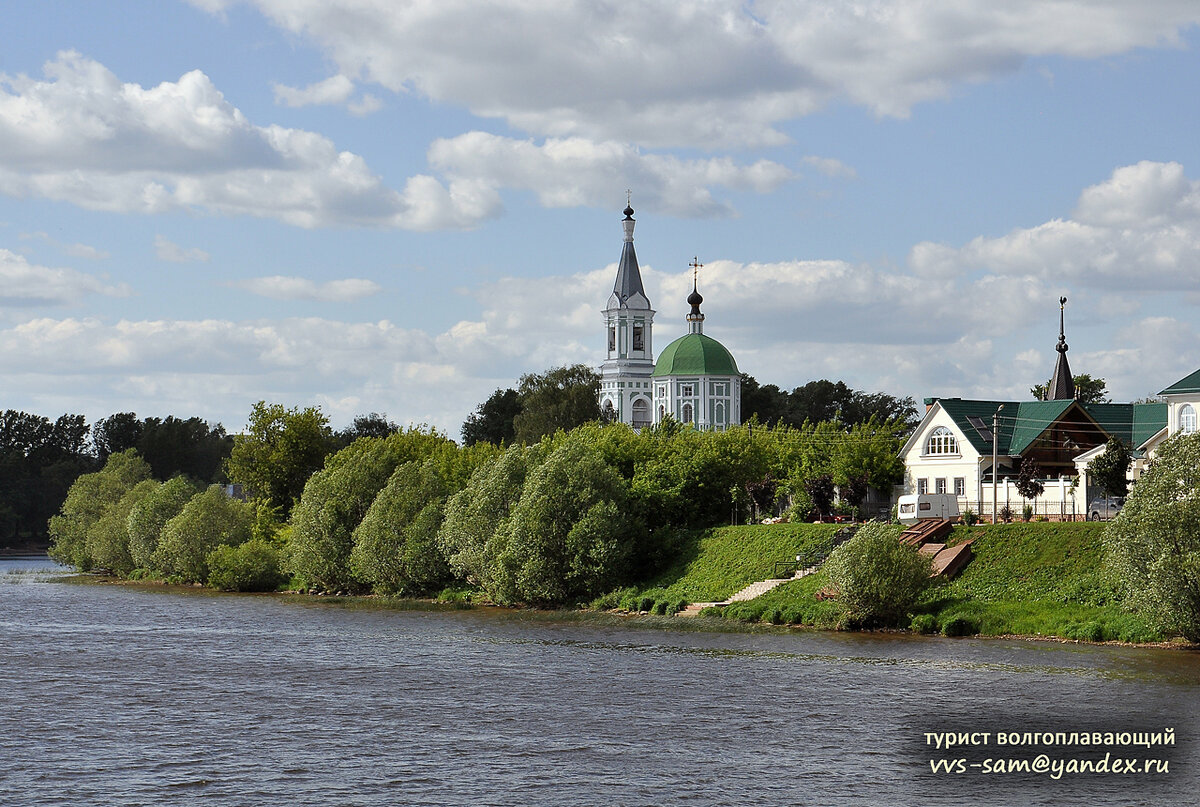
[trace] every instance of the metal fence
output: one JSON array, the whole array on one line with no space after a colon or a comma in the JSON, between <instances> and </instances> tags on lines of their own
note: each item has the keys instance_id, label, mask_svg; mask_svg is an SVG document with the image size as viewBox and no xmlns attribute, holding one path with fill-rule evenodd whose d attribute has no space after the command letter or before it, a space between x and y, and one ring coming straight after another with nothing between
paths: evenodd
<instances>
[{"instance_id":1,"label":"metal fence","mask_svg":"<svg viewBox=\"0 0 1200 807\"><path fill-rule=\"evenodd\" d=\"M1007 506L1011 520L1023 520L1025 507L1031 507L1031 519L1045 519L1051 521L1086 521L1086 513L1077 512L1077 506L1074 500L1045 499L1041 498L1028 500L1014 499L1006 501L1002 497L996 504L997 520L1001 520ZM959 498L960 513L969 509L978 515L983 520L991 521L994 506L990 499L983 501L969 501Z\"/></svg>"}]
</instances>

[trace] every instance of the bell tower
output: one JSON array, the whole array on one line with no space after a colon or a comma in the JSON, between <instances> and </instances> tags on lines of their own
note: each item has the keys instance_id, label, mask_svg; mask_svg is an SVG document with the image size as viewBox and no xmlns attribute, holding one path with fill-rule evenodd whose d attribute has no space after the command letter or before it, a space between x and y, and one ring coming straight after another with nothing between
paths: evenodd
<instances>
[{"instance_id":1,"label":"bell tower","mask_svg":"<svg viewBox=\"0 0 1200 807\"><path fill-rule=\"evenodd\" d=\"M654 368L652 335L653 311L644 290L633 242L635 221L632 207L627 203L622 222L624 241L613 290L603 311L605 333L606 357L601 366L600 408L604 417L640 428L652 424L652 395L651 378Z\"/></svg>"}]
</instances>

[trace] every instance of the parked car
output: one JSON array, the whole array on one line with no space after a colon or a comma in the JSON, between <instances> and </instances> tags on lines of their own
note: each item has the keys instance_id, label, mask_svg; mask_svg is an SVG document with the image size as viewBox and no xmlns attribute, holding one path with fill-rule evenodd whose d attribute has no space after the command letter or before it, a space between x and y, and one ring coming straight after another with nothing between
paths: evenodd
<instances>
[{"instance_id":1,"label":"parked car","mask_svg":"<svg viewBox=\"0 0 1200 807\"><path fill-rule=\"evenodd\" d=\"M1123 498L1117 497L1099 497L1090 502L1088 508L1088 521L1112 520L1121 510L1123 503Z\"/></svg>"}]
</instances>

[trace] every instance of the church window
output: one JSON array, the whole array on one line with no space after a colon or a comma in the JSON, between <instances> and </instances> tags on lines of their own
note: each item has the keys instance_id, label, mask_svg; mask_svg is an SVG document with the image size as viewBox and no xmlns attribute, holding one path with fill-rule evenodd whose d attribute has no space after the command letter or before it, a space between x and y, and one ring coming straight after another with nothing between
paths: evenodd
<instances>
[{"instance_id":1,"label":"church window","mask_svg":"<svg viewBox=\"0 0 1200 807\"><path fill-rule=\"evenodd\" d=\"M611 352L615 351L616 347L616 328L611 326L608 330L608 351Z\"/></svg>"},{"instance_id":2,"label":"church window","mask_svg":"<svg viewBox=\"0 0 1200 807\"><path fill-rule=\"evenodd\" d=\"M946 427L937 427L930 436L926 444L926 454L931 455L955 455L959 453L958 443L956 437Z\"/></svg>"},{"instance_id":3,"label":"church window","mask_svg":"<svg viewBox=\"0 0 1200 807\"><path fill-rule=\"evenodd\" d=\"M644 351L644 327L636 324L633 328L632 343L632 349L635 351Z\"/></svg>"},{"instance_id":4,"label":"church window","mask_svg":"<svg viewBox=\"0 0 1200 807\"><path fill-rule=\"evenodd\" d=\"M690 384L684 384L680 386L680 395L683 397L691 397L695 394L694 391L694 385Z\"/></svg>"},{"instance_id":5,"label":"church window","mask_svg":"<svg viewBox=\"0 0 1200 807\"><path fill-rule=\"evenodd\" d=\"M666 387L661 385L657 389L657 397L662 398L666 397Z\"/></svg>"},{"instance_id":6,"label":"church window","mask_svg":"<svg viewBox=\"0 0 1200 807\"><path fill-rule=\"evenodd\" d=\"M693 423L693 406L689 403L683 405L682 412L682 419L683 423Z\"/></svg>"},{"instance_id":7,"label":"church window","mask_svg":"<svg viewBox=\"0 0 1200 807\"><path fill-rule=\"evenodd\" d=\"M722 403L717 403L714 412L714 419L716 423L725 423L724 407Z\"/></svg>"},{"instance_id":8,"label":"church window","mask_svg":"<svg viewBox=\"0 0 1200 807\"><path fill-rule=\"evenodd\" d=\"M666 414L665 407L666 406L660 405L658 410L659 420L660 422L665 419Z\"/></svg>"},{"instance_id":9,"label":"church window","mask_svg":"<svg viewBox=\"0 0 1200 807\"><path fill-rule=\"evenodd\" d=\"M1188 434L1195 432L1197 428L1197 416L1195 408L1190 404L1184 404L1180 410L1180 417L1179 426L1181 433Z\"/></svg>"}]
</instances>

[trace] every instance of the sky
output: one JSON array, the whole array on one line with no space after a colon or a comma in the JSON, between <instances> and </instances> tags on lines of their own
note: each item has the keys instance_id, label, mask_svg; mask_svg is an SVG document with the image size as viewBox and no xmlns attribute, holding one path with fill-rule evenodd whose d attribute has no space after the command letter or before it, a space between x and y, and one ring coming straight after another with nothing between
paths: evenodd
<instances>
[{"instance_id":1,"label":"sky","mask_svg":"<svg viewBox=\"0 0 1200 807\"><path fill-rule=\"evenodd\" d=\"M699 259L706 333L726 344L743 372L787 390L821 377L896 396L1023 399L1053 371L1062 295L1072 371L1105 378L1114 401L1149 397L1200 366L1200 5L1190 0L877 0L873 2L695 2L376 0L129 0L119 3L41 1L0 6L5 46L0 52L0 407L44 414L198 416L240 432L255 401L321 407L335 428L375 411L400 424L428 424L454 437L478 403L527 374L578 362L599 366L606 344L601 312L615 277L627 191L636 214L635 244L655 316L656 349L685 333L692 258Z\"/></svg>"}]
</instances>

